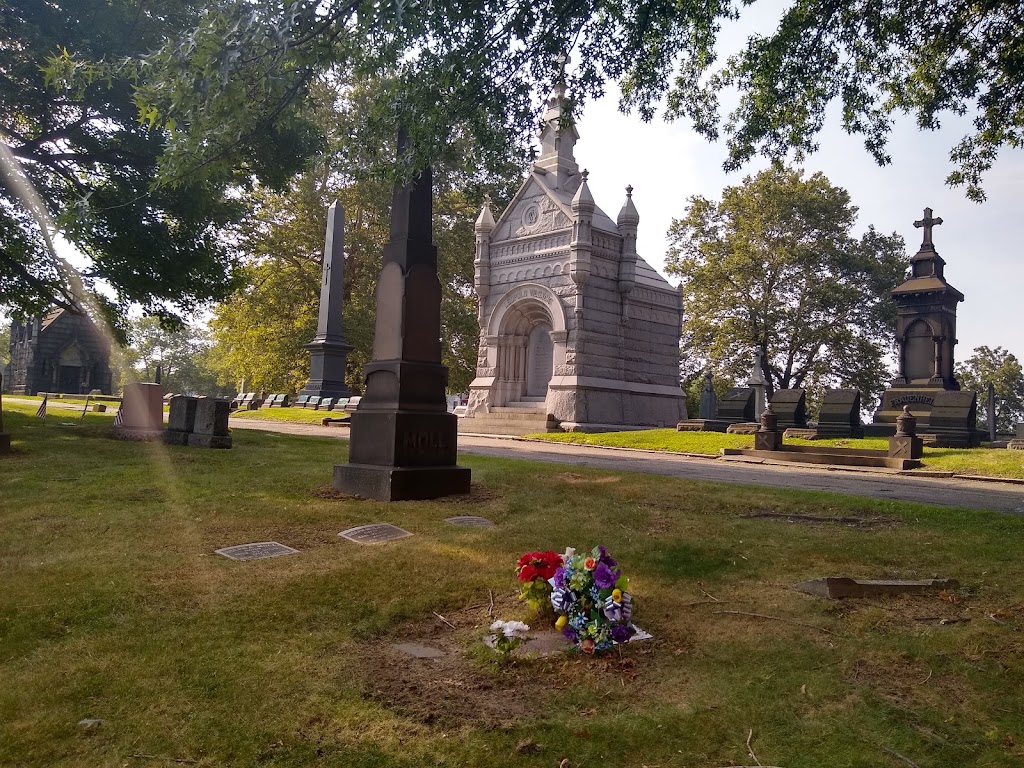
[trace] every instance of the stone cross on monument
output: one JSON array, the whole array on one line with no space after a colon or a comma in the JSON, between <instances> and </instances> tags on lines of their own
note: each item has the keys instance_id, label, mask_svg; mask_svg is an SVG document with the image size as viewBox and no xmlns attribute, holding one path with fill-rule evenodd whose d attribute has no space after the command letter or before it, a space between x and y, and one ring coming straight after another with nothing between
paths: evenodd
<instances>
[{"instance_id":1,"label":"stone cross on monument","mask_svg":"<svg viewBox=\"0 0 1024 768\"><path fill-rule=\"evenodd\" d=\"M934 245L932 237L934 226L943 224L943 219L939 217L932 218L933 209L925 207L924 211L924 215L923 219L915 221L913 224L915 228L923 228L924 232L923 241L921 247L923 249L934 250Z\"/></svg>"},{"instance_id":2,"label":"stone cross on monument","mask_svg":"<svg viewBox=\"0 0 1024 768\"><path fill-rule=\"evenodd\" d=\"M299 394L324 398L347 398L352 395L345 382L347 356L352 348L345 340L343 329L344 256L344 209L336 200L328 209L327 228L323 257L323 274L321 287L317 334L305 347L310 353L310 379Z\"/></svg>"},{"instance_id":3,"label":"stone cross on monument","mask_svg":"<svg viewBox=\"0 0 1024 768\"><path fill-rule=\"evenodd\" d=\"M428 167L410 184L395 183L391 216L391 237L383 252L383 264L375 294L377 310L372 362L365 367L365 391L351 420L349 463L334 466L334 489L360 496L384 501L427 499L470 492L470 470L457 466L457 416L448 412L445 390L449 373L443 364L440 321L441 287L437 274L437 250L432 241L432 174ZM398 154L405 153L408 139L404 131L399 131Z\"/></svg>"}]
</instances>

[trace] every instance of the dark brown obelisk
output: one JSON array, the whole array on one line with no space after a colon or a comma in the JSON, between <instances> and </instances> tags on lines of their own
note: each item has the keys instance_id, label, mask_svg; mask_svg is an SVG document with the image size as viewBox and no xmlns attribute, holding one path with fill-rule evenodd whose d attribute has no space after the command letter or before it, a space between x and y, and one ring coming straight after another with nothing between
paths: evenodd
<instances>
[{"instance_id":1,"label":"dark brown obelisk","mask_svg":"<svg viewBox=\"0 0 1024 768\"><path fill-rule=\"evenodd\" d=\"M9 453L11 450L11 435L4 432L3 409L2 397L3 389L3 377L1 372L0 375L0 454Z\"/></svg>"},{"instance_id":2,"label":"dark brown obelisk","mask_svg":"<svg viewBox=\"0 0 1024 768\"><path fill-rule=\"evenodd\" d=\"M372 362L365 367L365 392L352 418L349 463L334 466L334 489L364 497L388 501L426 499L470 492L470 469L457 466L457 417L447 411L445 392L449 372L441 363L440 318L441 288L437 273L437 252L432 240L432 176L429 167L409 185L395 185L391 218L391 237L383 252L383 266L376 290L376 322ZM405 150L406 135L399 132L399 154Z\"/></svg>"}]
</instances>

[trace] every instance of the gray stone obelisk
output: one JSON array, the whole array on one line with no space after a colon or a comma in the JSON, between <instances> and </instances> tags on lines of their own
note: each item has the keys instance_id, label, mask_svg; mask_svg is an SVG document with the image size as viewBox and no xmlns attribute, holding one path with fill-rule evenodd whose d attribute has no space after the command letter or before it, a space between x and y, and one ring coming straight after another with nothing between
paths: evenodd
<instances>
[{"instance_id":1,"label":"gray stone obelisk","mask_svg":"<svg viewBox=\"0 0 1024 768\"><path fill-rule=\"evenodd\" d=\"M345 340L343 330L344 252L344 211L339 202L335 201L328 210L327 229L325 241L317 334L305 347L310 353L310 379L299 394L324 398L348 398L351 394L345 382L347 356L352 348Z\"/></svg>"},{"instance_id":2,"label":"gray stone obelisk","mask_svg":"<svg viewBox=\"0 0 1024 768\"><path fill-rule=\"evenodd\" d=\"M391 237L383 252L383 266L376 290L376 322L372 361L365 367L365 392L351 420L349 463L334 466L334 488L347 493L385 501L425 499L470 492L470 469L457 466L457 417L447 411L445 391L449 371L441 362L440 317L441 287L437 274L437 251L432 241L432 176L429 167L409 185L395 185L391 215ZM404 131L399 133L399 153L404 152L407 141Z\"/></svg>"}]
</instances>

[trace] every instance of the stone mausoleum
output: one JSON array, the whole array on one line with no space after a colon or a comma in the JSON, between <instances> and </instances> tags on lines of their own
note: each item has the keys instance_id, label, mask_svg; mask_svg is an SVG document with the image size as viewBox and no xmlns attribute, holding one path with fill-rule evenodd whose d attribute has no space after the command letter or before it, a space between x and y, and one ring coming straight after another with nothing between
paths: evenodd
<instances>
[{"instance_id":1,"label":"stone mausoleum","mask_svg":"<svg viewBox=\"0 0 1024 768\"><path fill-rule=\"evenodd\" d=\"M639 217L630 189L615 222L597 206L572 152L579 137L566 112L564 88L559 82L549 100L540 137L541 151L523 185L497 221L486 203L476 223L475 285L479 301L480 342L476 376L470 387L466 417L460 420L460 431L516 434L557 429L595 431L675 425L687 412L679 377L680 293L636 253Z\"/></svg>"},{"instance_id":2,"label":"stone mausoleum","mask_svg":"<svg viewBox=\"0 0 1024 768\"><path fill-rule=\"evenodd\" d=\"M111 394L110 343L87 316L70 312L64 309L55 309L45 315L40 315L26 322L14 320L11 327L10 354L11 362L5 367L3 376L5 388L11 393L32 395L42 392L82 394L97 390L105 394Z\"/></svg>"}]
</instances>

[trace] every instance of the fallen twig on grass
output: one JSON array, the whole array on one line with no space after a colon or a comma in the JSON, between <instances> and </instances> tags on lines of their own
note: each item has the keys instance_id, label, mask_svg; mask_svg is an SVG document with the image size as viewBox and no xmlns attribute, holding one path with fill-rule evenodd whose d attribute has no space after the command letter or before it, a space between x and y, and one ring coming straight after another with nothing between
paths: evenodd
<instances>
[{"instance_id":1,"label":"fallen twig on grass","mask_svg":"<svg viewBox=\"0 0 1024 768\"><path fill-rule=\"evenodd\" d=\"M198 760L183 758L178 758L145 754L138 753L127 756L132 759L159 760L183 764L197 764Z\"/></svg>"},{"instance_id":2,"label":"fallen twig on grass","mask_svg":"<svg viewBox=\"0 0 1024 768\"><path fill-rule=\"evenodd\" d=\"M755 613L730 610L722 610L720 611L714 611L713 614L727 614L744 616L772 620L812 629L832 635L836 635L836 633L826 628L793 620L787 618Z\"/></svg>"},{"instance_id":3,"label":"fallen twig on grass","mask_svg":"<svg viewBox=\"0 0 1024 768\"><path fill-rule=\"evenodd\" d=\"M489 594L490 602L487 613L488 613L488 616L493 616L494 600L493 590L489 590Z\"/></svg>"},{"instance_id":4,"label":"fallen twig on grass","mask_svg":"<svg viewBox=\"0 0 1024 768\"><path fill-rule=\"evenodd\" d=\"M457 629L454 624L449 621L439 614L435 612L432 612L436 617L448 626L454 630Z\"/></svg>"},{"instance_id":5,"label":"fallen twig on grass","mask_svg":"<svg viewBox=\"0 0 1024 768\"><path fill-rule=\"evenodd\" d=\"M933 670L929 667L928 675L926 676L924 680L923 680L916 685L920 686L926 684L931 678L933 674Z\"/></svg>"},{"instance_id":6,"label":"fallen twig on grass","mask_svg":"<svg viewBox=\"0 0 1024 768\"><path fill-rule=\"evenodd\" d=\"M718 598L717 598L704 589L702 581L697 583L703 595L709 599L714 602L719 602Z\"/></svg>"},{"instance_id":7,"label":"fallen twig on grass","mask_svg":"<svg viewBox=\"0 0 1024 768\"><path fill-rule=\"evenodd\" d=\"M754 761L757 766L761 766L760 762L753 750L751 744L752 736L753 732L751 728L748 732L748 736L746 742L747 749L750 756Z\"/></svg>"},{"instance_id":8,"label":"fallen twig on grass","mask_svg":"<svg viewBox=\"0 0 1024 768\"><path fill-rule=\"evenodd\" d=\"M909 758L888 747L882 747L884 752L898 759L903 761L914 768L921 768L918 764Z\"/></svg>"}]
</instances>

